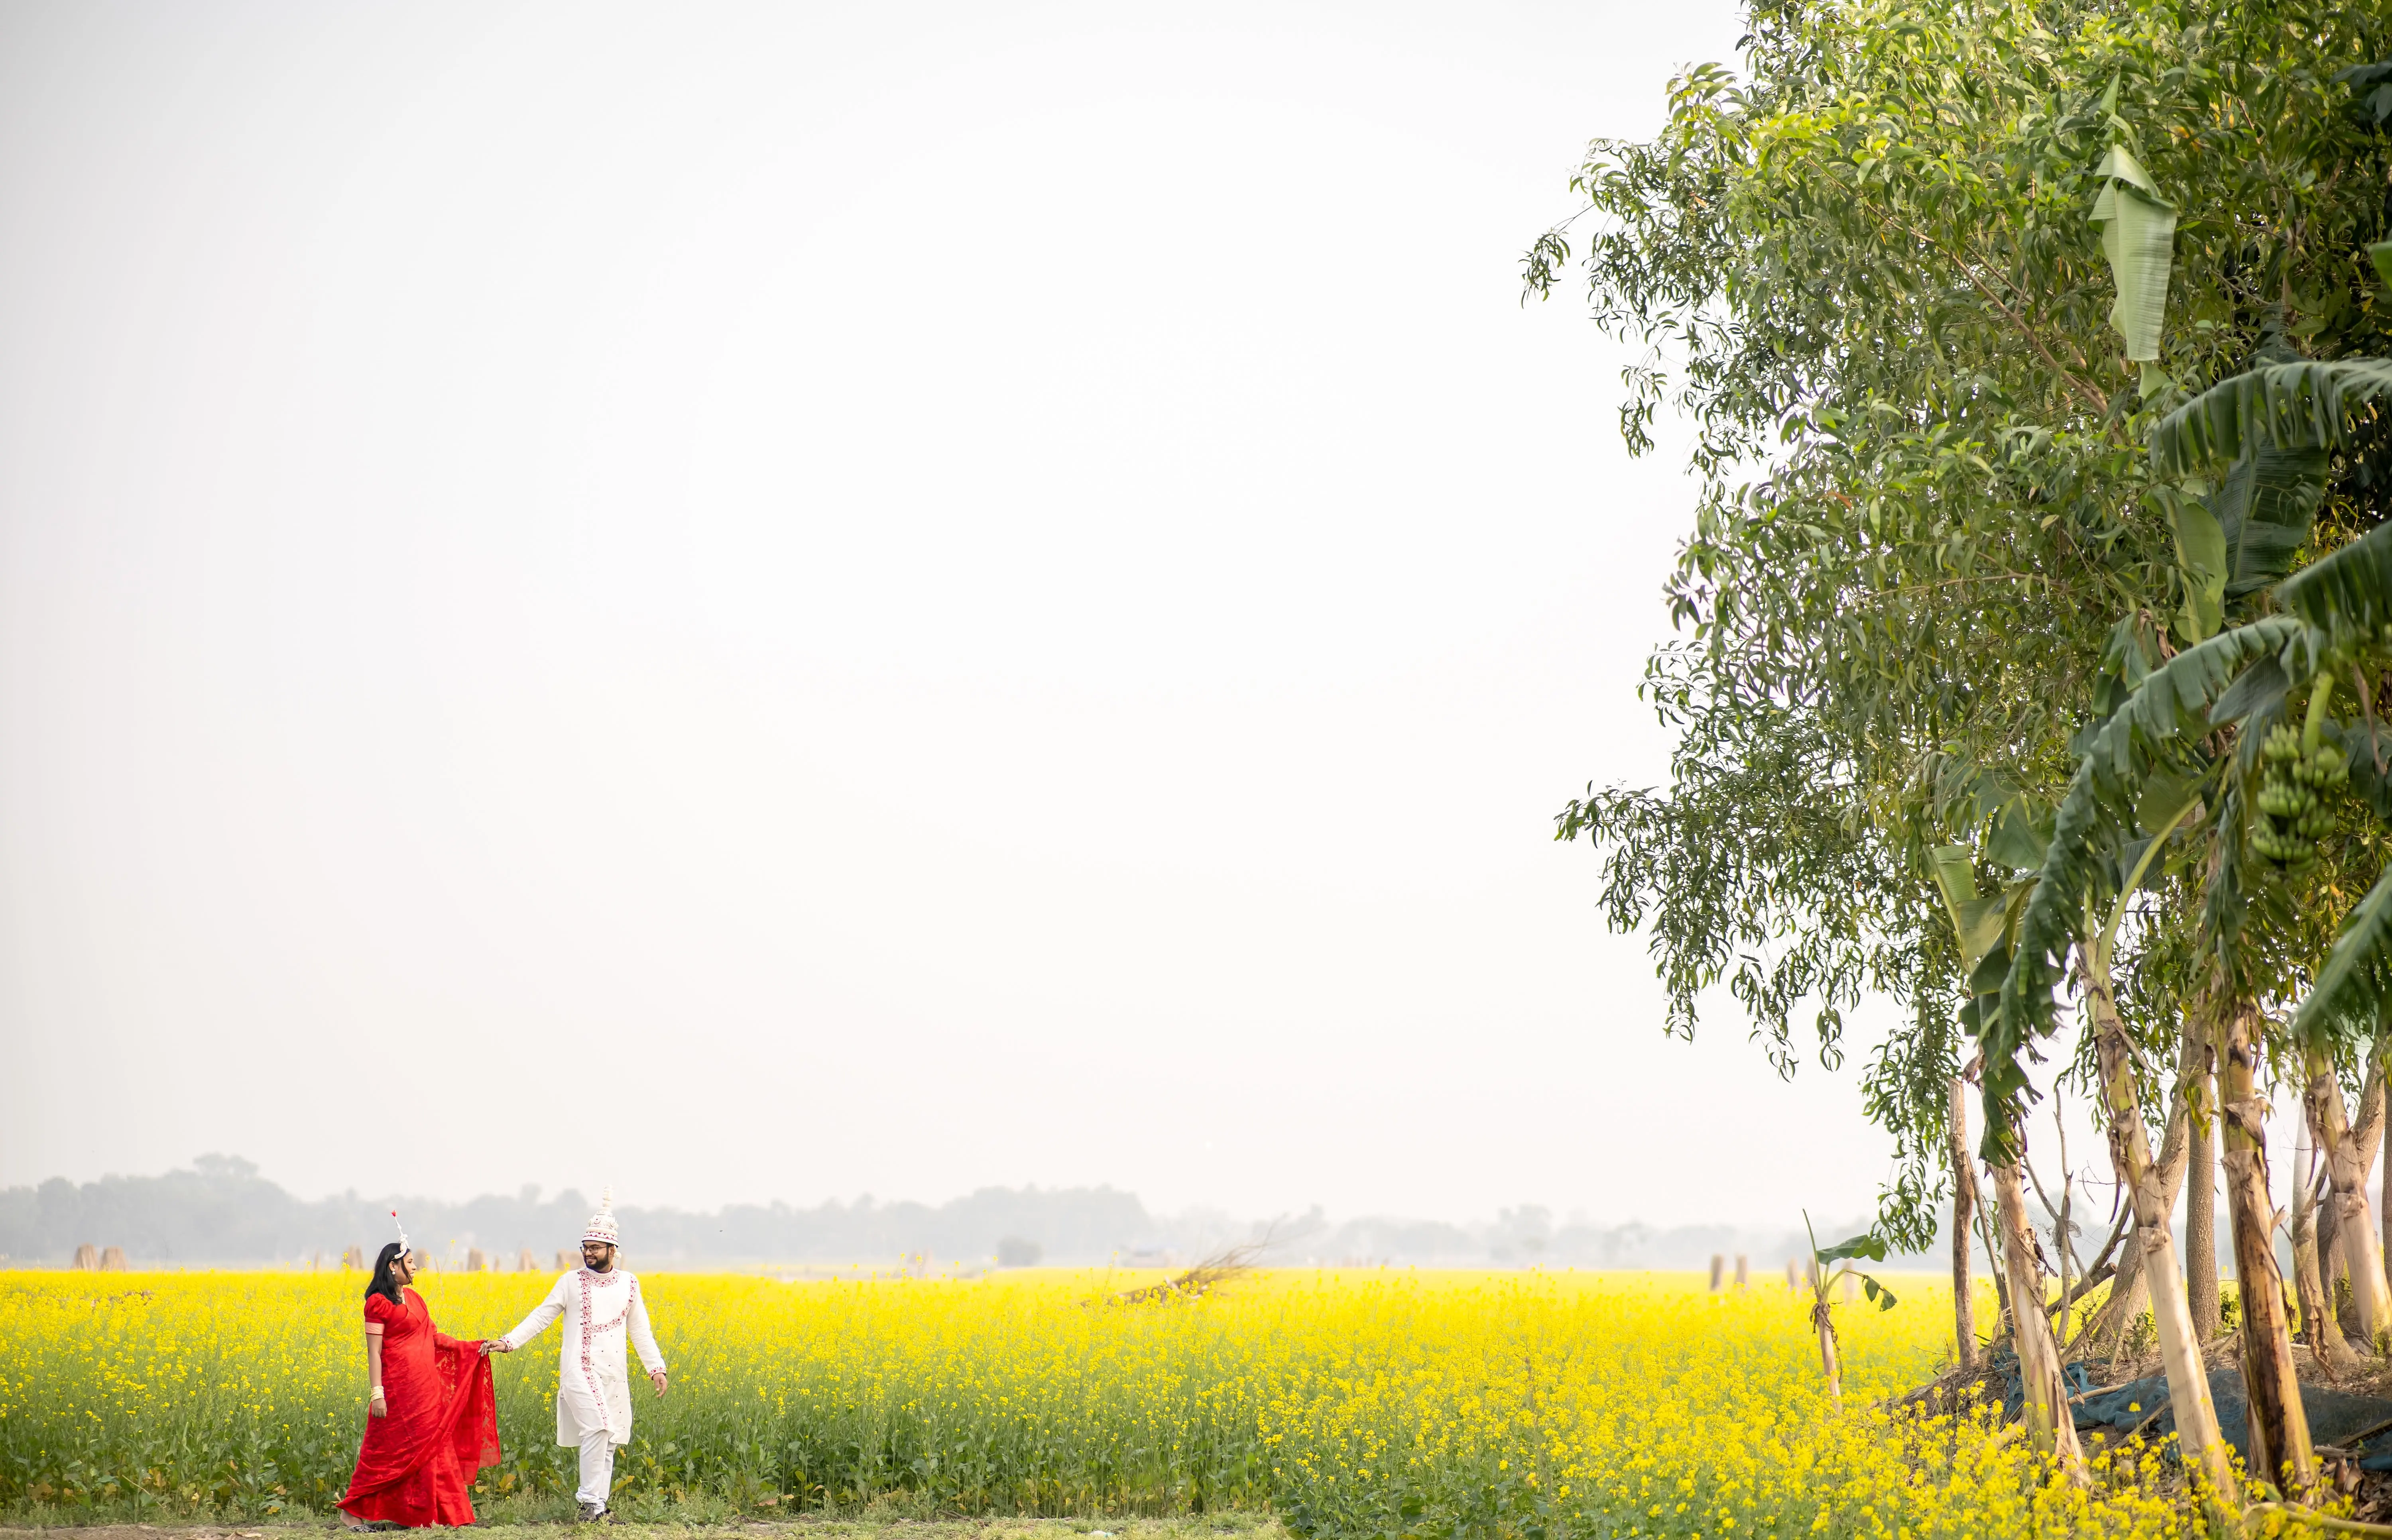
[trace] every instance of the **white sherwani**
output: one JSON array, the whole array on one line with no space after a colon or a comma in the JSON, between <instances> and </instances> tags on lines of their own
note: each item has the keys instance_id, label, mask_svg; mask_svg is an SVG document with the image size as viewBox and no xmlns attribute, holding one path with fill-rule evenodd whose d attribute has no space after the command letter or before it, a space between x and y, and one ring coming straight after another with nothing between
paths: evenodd
<instances>
[{"instance_id":1,"label":"white sherwani","mask_svg":"<svg viewBox=\"0 0 2392 1540\"><path fill-rule=\"evenodd\" d=\"M666 1369L653 1335L636 1276L618 1270L600 1275L584 1268L561 1275L543 1301L504 1338L511 1349L519 1348L562 1315L559 1389L556 1403L558 1444L577 1446L602 1428L618 1448L629 1443L633 1419L626 1369L626 1337L638 1352L644 1370L652 1374Z\"/></svg>"}]
</instances>

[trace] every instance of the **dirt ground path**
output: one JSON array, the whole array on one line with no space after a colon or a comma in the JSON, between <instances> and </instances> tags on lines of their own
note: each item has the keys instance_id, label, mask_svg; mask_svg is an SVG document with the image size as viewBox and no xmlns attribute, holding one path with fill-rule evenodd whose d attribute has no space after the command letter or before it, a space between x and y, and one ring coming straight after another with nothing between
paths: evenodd
<instances>
[{"instance_id":1,"label":"dirt ground path","mask_svg":"<svg viewBox=\"0 0 2392 1540\"><path fill-rule=\"evenodd\" d=\"M697 1525L673 1523L623 1524L588 1529L590 1540L611 1529L635 1533L644 1540L676 1540L680 1537L803 1540L1289 1540L1278 1521L1245 1514L1165 1520L993 1519L921 1520L829 1518ZM76 1527L0 1527L0 1540L316 1540L345 1533L336 1520L326 1519L234 1526L216 1524L164 1525L125 1524ZM580 1530L582 1526L502 1524L480 1526L492 1529Z\"/></svg>"}]
</instances>

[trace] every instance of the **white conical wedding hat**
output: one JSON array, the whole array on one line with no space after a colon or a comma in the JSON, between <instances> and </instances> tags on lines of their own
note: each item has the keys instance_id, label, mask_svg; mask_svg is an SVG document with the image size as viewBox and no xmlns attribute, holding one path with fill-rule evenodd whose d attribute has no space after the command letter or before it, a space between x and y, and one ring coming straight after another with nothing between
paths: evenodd
<instances>
[{"instance_id":1,"label":"white conical wedding hat","mask_svg":"<svg viewBox=\"0 0 2392 1540\"><path fill-rule=\"evenodd\" d=\"M583 1241L594 1241L612 1246L619 1244L618 1221L613 1209L611 1184L603 1189L601 1208L591 1217L583 1237Z\"/></svg>"}]
</instances>

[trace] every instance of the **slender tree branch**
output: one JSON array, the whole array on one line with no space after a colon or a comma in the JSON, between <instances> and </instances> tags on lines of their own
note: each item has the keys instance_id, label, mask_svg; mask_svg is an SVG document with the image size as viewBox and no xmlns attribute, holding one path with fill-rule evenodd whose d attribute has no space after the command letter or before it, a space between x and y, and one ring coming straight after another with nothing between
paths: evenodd
<instances>
[{"instance_id":1,"label":"slender tree branch","mask_svg":"<svg viewBox=\"0 0 2392 1540\"><path fill-rule=\"evenodd\" d=\"M2082 394L2095 416L2106 415L2110 398L2089 381L2065 366L2038 335L2034 327L1980 278L1967 260L1945 248L1944 244L1906 220L1894 220L1881 214L1877 215L1880 223L1896 226L1952 265L1985 300L2002 313L2046 363L2070 386Z\"/></svg>"}]
</instances>

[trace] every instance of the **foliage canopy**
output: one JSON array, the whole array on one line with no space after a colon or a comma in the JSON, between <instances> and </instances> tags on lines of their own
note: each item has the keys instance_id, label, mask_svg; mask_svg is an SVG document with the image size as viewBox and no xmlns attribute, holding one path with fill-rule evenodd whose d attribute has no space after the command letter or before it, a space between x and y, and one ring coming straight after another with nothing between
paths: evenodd
<instances>
[{"instance_id":1,"label":"foliage canopy","mask_svg":"<svg viewBox=\"0 0 2392 1540\"><path fill-rule=\"evenodd\" d=\"M1998 989L2008 949L1996 948L1973 977L1933 878L1939 849L1966 851L1984 903L2009 902L2038 870L2082 752L2152 671L2199 670L2207 697L2228 686L2220 628L2268 609L2269 586L2301 557L2372 527L2390 456L2381 421L2353 402L2383 392L2350 357L2386 351L2388 300L2365 248L2386 238L2387 145L2365 82L2337 76L2392 53L2392 21L2380 8L2291 0L2236 6L1762 0L1752 6L1741 71L1703 64L1672 83L1667 126L1650 142L1596 141L1576 179L1588 211L1538 240L1524 262L1528 291L1546 295L1577 262L1597 322L1645 352L1626 372L1620 430L1637 453L1652 449L1665 407L1687 423L1701 497L1666 596L1680 636L1649 661L1644 698L1681 734L1668 791L1592 787L1560 815L1557 833L1601 848L1611 925L1649 924L1674 1031L1692 1031L1702 992L1725 978L1786 1074L1804 1006L1821 1056L1839 1056L1844 1014L1866 985L1906 1000L1916 1027L1879 1048L1865 1077L1870 1112L1895 1135L1901 1167L1883 1197L1881 1233L1916 1245L1932 1230L1948 1077L1961 1068L1960 1003ZM2175 1031L2203 874L2159 862L2127 934L2129 1028L2147 1040ZM2303 384L2250 397L2201 390L2244 369L2267 346ZM2337 424L2268 458L2242 452L2268 413ZM2322 954L2324 938L2293 917L2283 968ZM2153 232L2164 226L2173 267L2152 283ZM2223 458L2214 484L2188 467Z\"/></svg>"}]
</instances>

